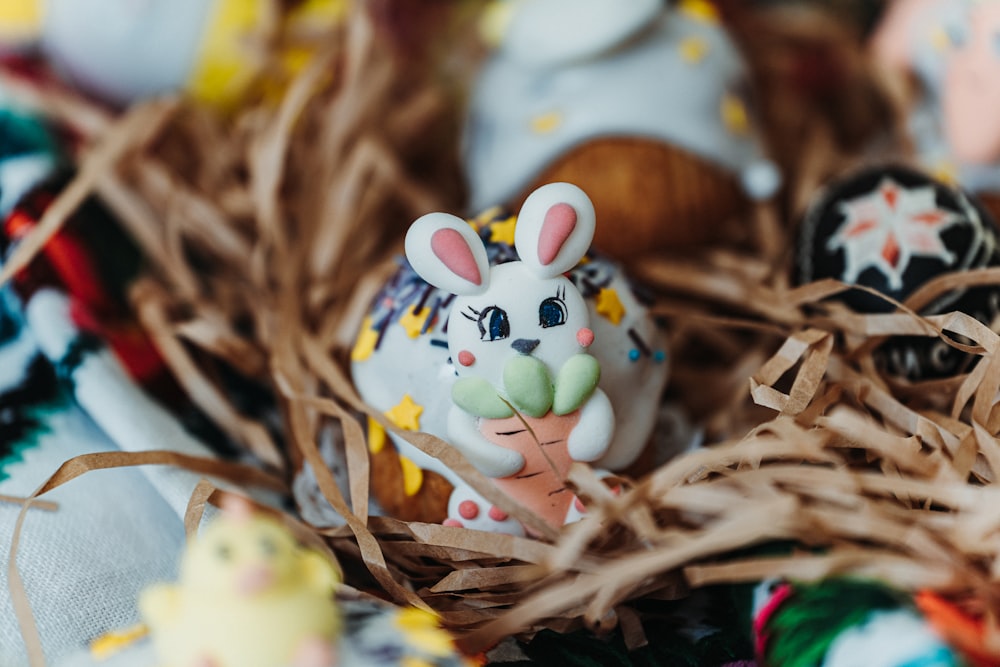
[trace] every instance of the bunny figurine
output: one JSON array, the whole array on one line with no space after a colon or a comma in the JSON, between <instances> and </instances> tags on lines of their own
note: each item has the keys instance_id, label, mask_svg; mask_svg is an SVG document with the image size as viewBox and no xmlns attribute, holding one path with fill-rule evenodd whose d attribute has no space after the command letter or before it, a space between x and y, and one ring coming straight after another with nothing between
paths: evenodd
<instances>
[{"instance_id":1,"label":"bunny figurine","mask_svg":"<svg viewBox=\"0 0 1000 667\"><path fill-rule=\"evenodd\" d=\"M1000 29L1000 3L974 0L897 0L890 4L873 39L871 51L889 89L895 94L917 162L939 179L958 185L974 194L996 216L1000 211L1000 88L1000 52L996 41Z\"/></svg>"},{"instance_id":2,"label":"bunny figurine","mask_svg":"<svg viewBox=\"0 0 1000 667\"><path fill-rule=\"evenodd\" d=\"M477 211L498 203L514 206L542 182L569 181L584 187L602 220L620 220L619 224L596 230L595 249L624 261L649 252L704 246L728 238L723 221L747 213L751 200L769 200L781 186L781 174L768 157L749 92L751 78L744 59L725 27L724 14L709 0L491 0L484 15L484 35L496 47L477 74L472 90L466 125L464 161L472 208Z\"/></svg>"},{"instance_id":3,"label":"bunny figurine","mask_svg":"<svg viewBox=\"0 0 1000 667\"><path fill-rule=\"evenodd\" d=\"M575 515L573 494L563 483L572 461L594 462L607 452L614 432L614 413L606 394L597 386L601 370L596 359L585 351L595 341L585 301L573 283L562 274L573 268L587 252L595 231L595 211L585 192L568 183L553 183L534 190L522 206L514 238L520 260L490 268L484 243L466 221L446 213L430 213L414 222L406 236L406 254L415 271L428 283L457 295L447 325L448 348L459 376L452 388L452 404L447 421L448 438L481 472L494 479L497 487L557 528ZM451 503L449 522L469 519L461 503ZM460 497L469 490L455 488Z\"/></svg>"}]
</instances>

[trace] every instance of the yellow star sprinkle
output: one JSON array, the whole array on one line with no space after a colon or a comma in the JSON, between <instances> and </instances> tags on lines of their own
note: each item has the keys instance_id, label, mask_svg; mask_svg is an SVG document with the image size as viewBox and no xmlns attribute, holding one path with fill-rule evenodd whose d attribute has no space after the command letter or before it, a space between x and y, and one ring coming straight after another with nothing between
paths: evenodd
<instances>
[{"instance_id":1,"label":"yellow star sprinkle","mask_svg":"<svg viewBox=\"0 0 1000 667\"><path fill-rule=\"evenodd\" d=\"M367 419L368 427L368 446L371 453L377 455L383 450L386 442L386 431L377 421L370 417Z\"/></svg>"},{"instance_id":2,"label":"yellow star sprinkle","mask_svg":"<svg viewBox=\"0 0 1000 667\"><path fill-rule=\"evenodd\" d=\"M951 39L946 29L942 26L938 25L933 28L930 32L929 39L931 45L934 50L942 53L948 51L951 46L952 46Z\"/></svg>"},{"instance_id":3,"label":"yellow star sprinkle","mask_svg":"<svg viewBox=\"0 0 1000 667\"><path fill-rule=\"evenodd\" d=\"M505 220L494 222L490 228L490 243L504 243L513 247L515 240L515 229L517 220L516 216L511 216Z\"/></svg>"},{"instance_id":4,"label":"yellow star sprinkle","mask_svg":"<svg viewBox=\"0 0 1000 667\"><path fill-rule=\"evenodd\" d=\"M427 318L430 314L430 308L424 307L417 311L415 306L411 306L403 316L399 319L399 323L403 326L407 334L410 338L415 339L420 336Z\"/></svg>"},{"instance_id":5,"label":"yellow star sprinkle","mask_svg":"<svg viewBox=\"0 0 1000 667\"><path fill-rule=\"evenodd\" d=\"M370 317L365 317L362 323L362 327L351 353L351 360L355 362L361 362L370 358L374 351L378 338L378 332L372 328L372 321Z\"/></svg>"},{"instance_id":6,"label":"yellow star sprinkle","mask_svg":"<svg viewBox=\"0 0 1000 667\"><path fill-rule=\"evenodd\" d=\"M516 3L496 0L487 4L480 20L479 31L486 44L495 48L500 46L516 12Z\"/></svg>"},{"instance_id":7,"label":"yellow star sprinkle","mask_svg":"<svg viewBox=\"0 0 1000 667\"><path fill-rule=\"evenodd\" d=\"M401 465L404 483L404 492L406 496L413 496L417 494L422 486L423 478L423 472L421 468L408 458L400 455L399 460Z\"/></svg>"},{"instance_id":8,"label":"yellow star sprinkle","mask_svg":"<svg viewBox=\"0 0 1000 667\"><path fill-rule=\"evenodd\" d=\"M503 211L502 207L498 205L489 208L479 214L473 218L467 221L472 228L478 233L481 228L489 224L499 217Z\"/></svg>"},{"instance_id":9,"label":"yellow star sprinkle","mask_svg":"<svg viewBox=\"0 0 1000 667\"><path fill-rule=\"evenodd\" d=\"M707 0L682 0L679 8L681 12L690 18L711 24L717 24L719 21L719 13L715 5Z\"/></svg>"},{"instance_id":10,"label":"yellow star sprinkle","mask_svg":"<svg viewBox=\"0 0 1000 667\"><path fill-rule=\"evenodd\" d=\"M681 41L678 48L681 56L684 61L690 64L696 64L702 61L708 53L709 48L707 43L701 38L696 36L692 36Z\"/></svg>"},{"instance_id":11,"label":"yellow star sprinkle","mask_svg":"<svg viewBox=\"0 0 1000 667\"><path fill-rule=\"evenodd\" d=\"M720 113L724 124L728 131L735 135L746 135L749 130L749 118L747 110L742 100L737 96L730 93L726 93L723 98L720 107Z\"/></svg>"},{"instance_id":12,"label":"yellow star sprinkle","mask_svg":"<svg viewBox=\"0 0 1000 667\"><path fill-rule=\"evenodd\" d=\"M934 165L932 172L933 176L939 180L954 186L957 185L958 177L957 170L954 164L945 160L943 160Z\"/></svg>"},{"instance_id":13,"label":"yellow star sprinkle","mask_svg":"<svg viewBox=\"0 0 1000 667\"><path fill-rule=\"evenodd\" d=\"M547 134L552 132L562 125L563 119L563 115L557 111L552 111L533 118L530 123L532 131L538 134Z\"/></svg>"},{"instance_id":14,"label":"yellow star sprinkle","mask_svg":"<svg viewBox=\"0 0 1000 667\"><path fill-rule=\"evenodd\" d=\"M423 407L415 403L409 394L404 394L399 404L384 413L394 425L403 430L419 431L419 418L423 411Z\"/></svg>"},{"instance_id":15,"label":"yellow star sprinkle","mask_svg":"<svg viewBox=\"0 0 1000 667\"><path fill-rule=\"evenodd\" d=\"M104 660L148 635L148 629L143 623L120 631L113 631L98 637L90 644L90 653L93 658L100 661Z\"/></svg>"},{"instance_id":16,"label":"yellow star sprinkle","mask_svg":"<svg viewBox=\"0 0 1000 667\"><path fill-rule=\"evenodd\" d=\"M609 288L602 288L598 294L596 300L596 309L597 313L603 316L617 326L621 323L626 311L619 298L616 290Z\"/></svg>"},{"instance_id":17,"label":"yellow star sprinkle","mask_svg":"<svg viewBox=\"0 0 1000 667\"><path fill-rule=\"evenodd\" d=\"M296 6L289 18L296 26L303 29L320 24L324 26L332 26L341 22L349 10L349 3L344 0L306 0Z\"/></svg>"},{"instance_id":18,"label":"yellow star sprinkle","mask_svg":"<svg viewBox=\"0 0 1000 667\"><path fill-rule=\"evenodd\" d=\"M408 645L432 656L447 656L453 651L453 643L450 635L440 627L438 617L433 613L413 607L409 607L398 611L395 620L395 625L402 633Z\"/></svg>"},{"instance_id":19,"label":"yellow star sprinkle","mask_svg":"<svg viewBox=\"0 0 1000 667\"><path fill-rule=\"evenodd\" d=\"M434 664L428 660L412 656L403 656L400 660L400 667L434 667Z\"/></svg>"}]
</instances>

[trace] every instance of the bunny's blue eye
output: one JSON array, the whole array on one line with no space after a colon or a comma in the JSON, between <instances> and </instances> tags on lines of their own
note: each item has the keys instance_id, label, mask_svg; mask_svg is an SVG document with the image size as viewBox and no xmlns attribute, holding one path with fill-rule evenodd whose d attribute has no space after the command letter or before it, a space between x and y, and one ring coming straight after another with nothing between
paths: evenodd
<instances>
[{"instance_id":1,"label":"bunny's blue eye","mask_svg":"<svg viewBox=\"0 0 1000 667\"><path fill-rule=\"evenodd\" d=\"M510 328L508 316L506 311L496 306L490 306L483 309L479 314L478 325L482 340L494 341L508 338L510 334Z\"/></svg>"},{"instance_id":2,"label":"bunny's blue eye","mask_svg":"<svg viewBox=\"0 0 1000 667\"><path fill-rule=\"evenodd\" d=\"M567 317L567 311L566 306L563 300L557 297L549 297L542 301L539 307L539 323L542 328L548 328L565 324Z\"/></svg>"},{"instance_id":3,"label":"bunny's blue eye","mask_svg":"<svg viewBox=\"0 0 1000 667\"><path fill-rule=\"evenodd\" d=\"M965 26L956 23L952 23L945 26L944 30L948 38L948 45L956 49L964 47L967 40L967 32Z\"/></svg>"}]
</instances>

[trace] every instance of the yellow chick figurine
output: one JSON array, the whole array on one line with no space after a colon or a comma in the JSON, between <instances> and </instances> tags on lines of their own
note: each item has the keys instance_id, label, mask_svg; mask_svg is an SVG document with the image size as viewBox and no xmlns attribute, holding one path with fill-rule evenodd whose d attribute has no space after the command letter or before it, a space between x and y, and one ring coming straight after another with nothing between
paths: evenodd
<instances>
[{"instance_id":1,"label":"yellow chick figurine","mask_svg":"<svg viewBox=\"0 0 1000 667\"><path fill-rule=\"evenodd\" d=\"M181 561L180 580L176 585L160 584L143 591L139 601L140 612L148 628L162 667L330 667L336 663L335 640L341 628L341 616L332 595L340 579L332 563L320 554L298 544L286 528L270 517L254 512L246 500L236 499L223 504L223 514L190 543Z\"/></svg>"}]
</instances>

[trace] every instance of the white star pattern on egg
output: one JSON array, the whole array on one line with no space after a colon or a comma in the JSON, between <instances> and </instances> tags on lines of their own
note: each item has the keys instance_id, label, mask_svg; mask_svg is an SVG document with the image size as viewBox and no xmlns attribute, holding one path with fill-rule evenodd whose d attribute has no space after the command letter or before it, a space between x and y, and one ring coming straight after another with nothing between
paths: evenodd
<instances>
[{"instance_id":1,"label":"white star pattern on egg","mask_svg":"<svg viewBox=\"0 0 1000 667\"><path fill-rule=\"evenodd\" d=\"M945 246L940 237L941 232L955 224L961 223L963 218L952 212L938 208L933 187L927 186L907 189L890 178L884 178L874 192L841 204L841 209L847 218L827 242L827 249L832 252L842 247L845 252L844 282L855 282L862 271L873 266L885 275L892 290L902 288L902 277L912 257L923 256L936 258L946 263L954 262L955 257Z\"/></svg>"}]
</instances>

